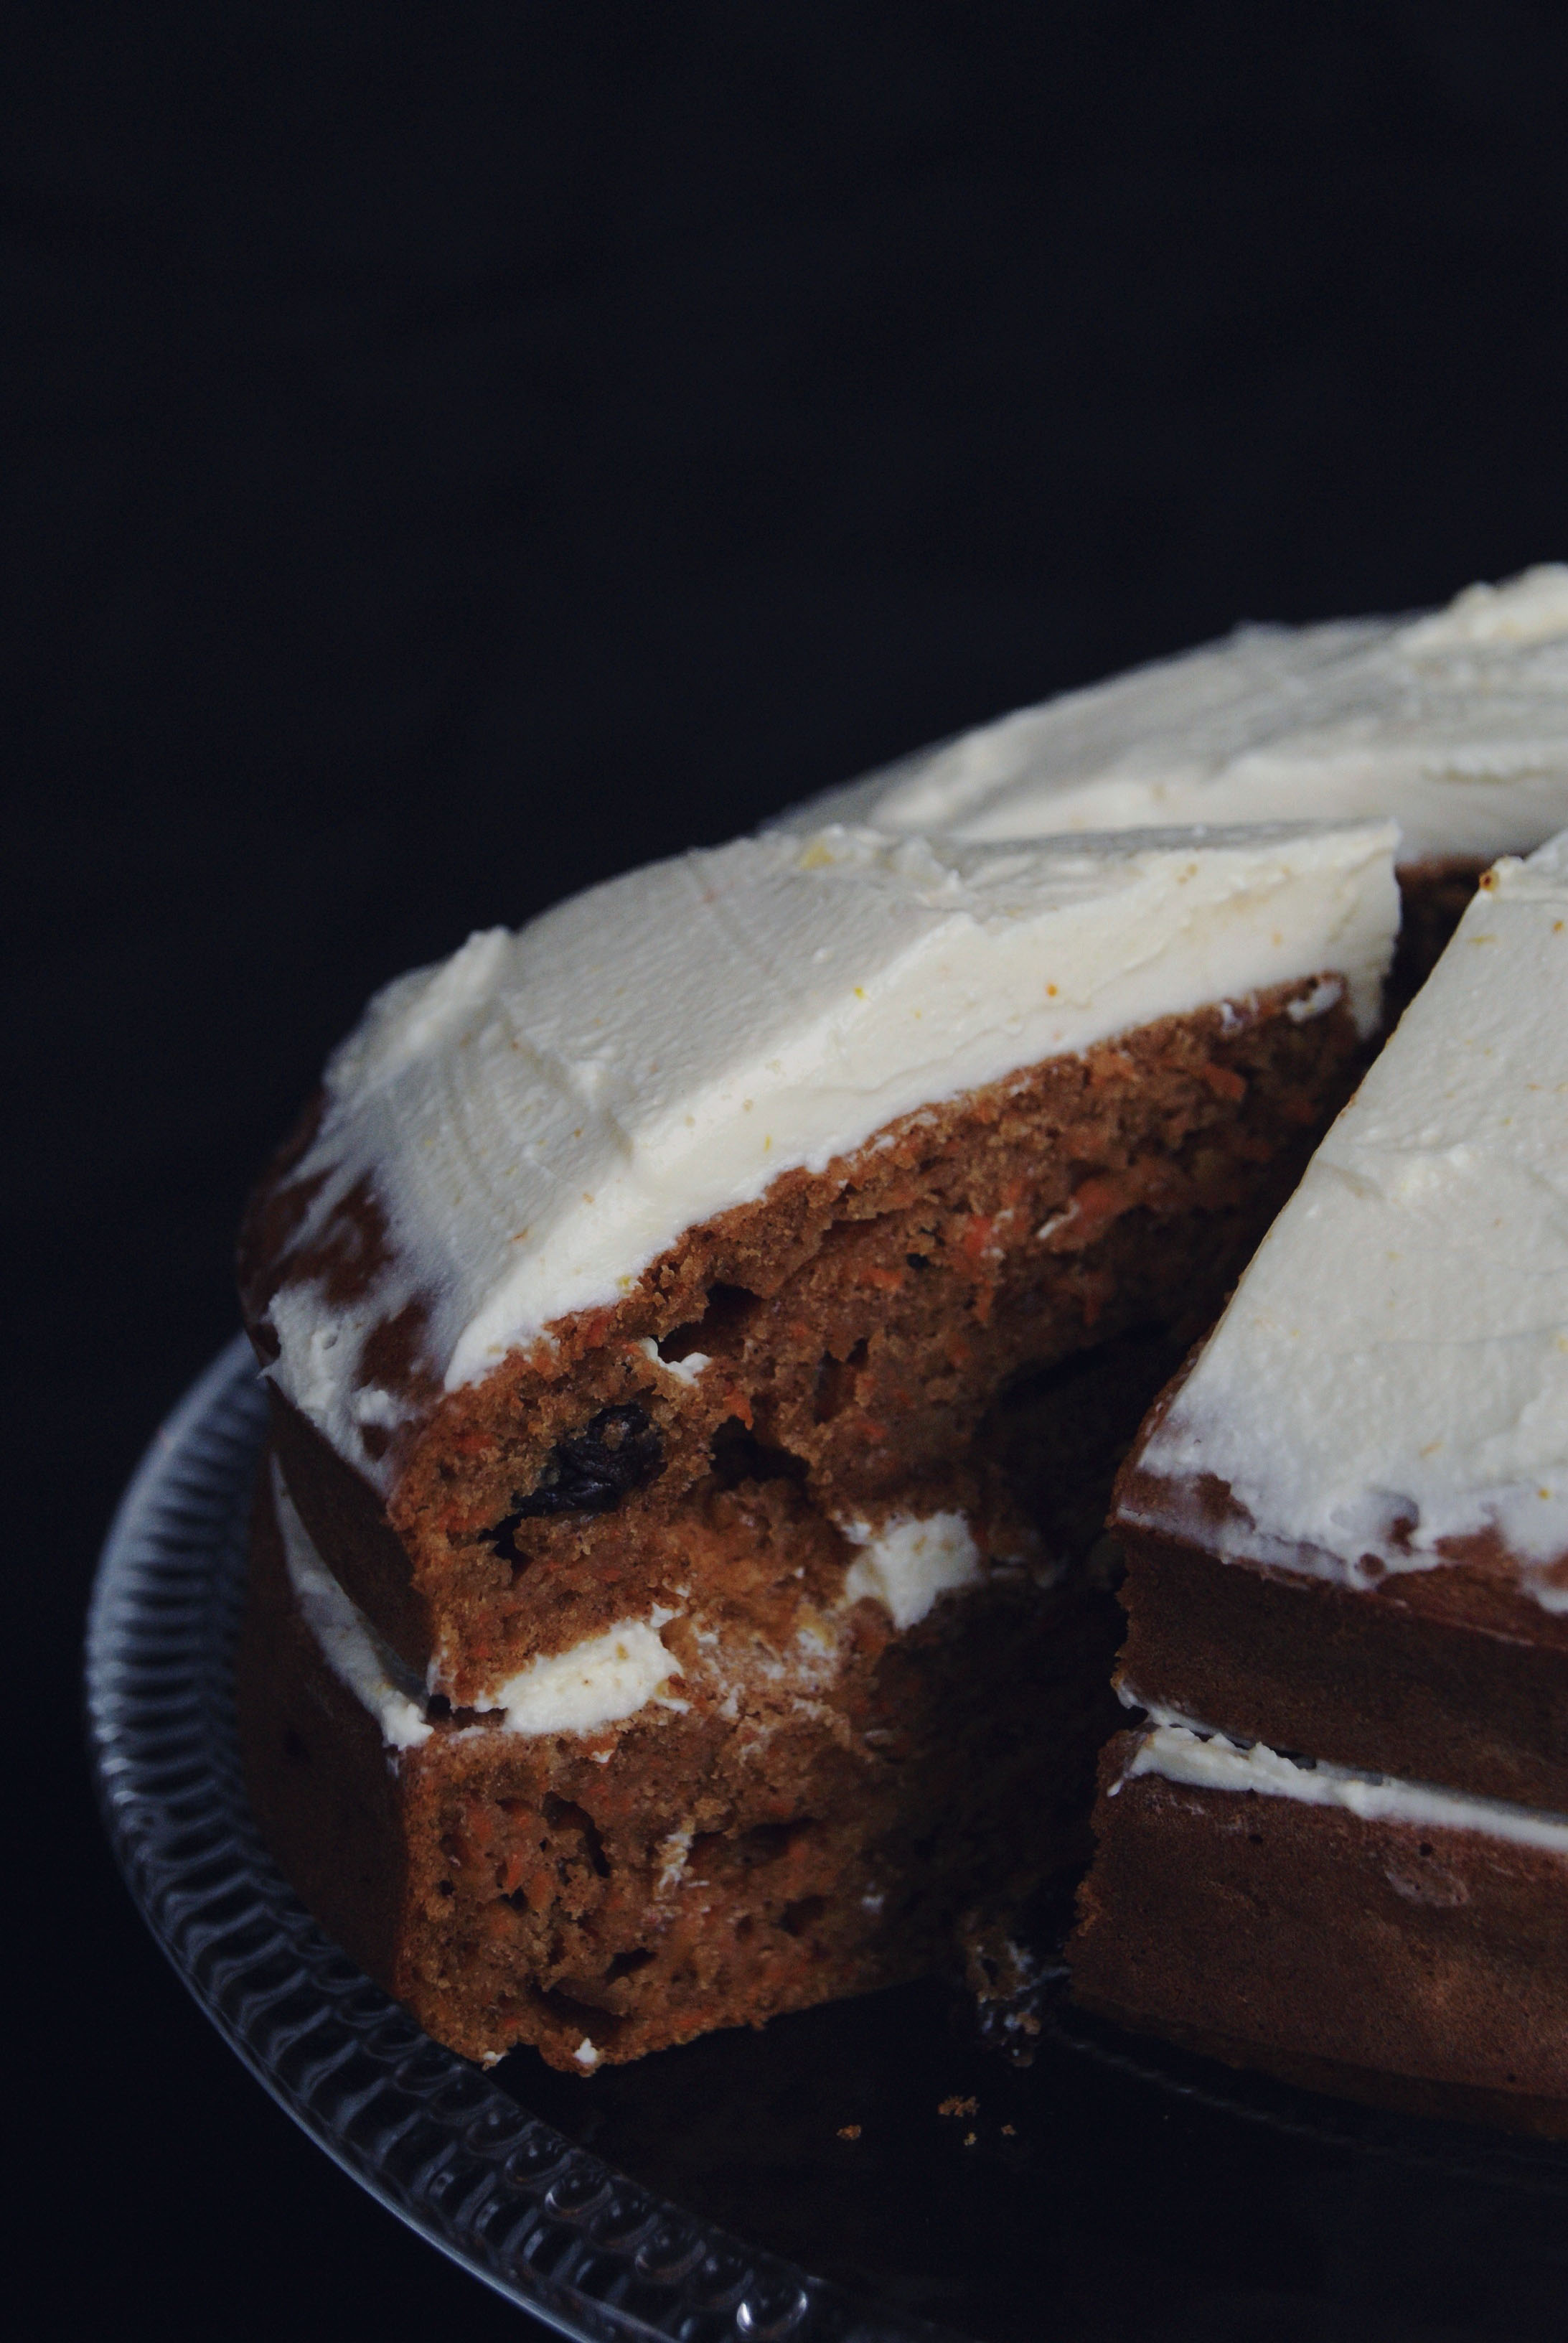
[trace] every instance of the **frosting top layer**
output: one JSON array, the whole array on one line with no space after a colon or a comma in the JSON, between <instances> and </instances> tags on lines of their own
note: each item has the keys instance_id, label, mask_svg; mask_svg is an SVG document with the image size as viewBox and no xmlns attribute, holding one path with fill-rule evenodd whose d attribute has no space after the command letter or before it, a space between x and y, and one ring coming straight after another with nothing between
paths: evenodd
<instances>
[{"instance_id":1,"label":"frosting top layer","mask_svg":"<svg viewBox=\"0 0 1568 2343\"><path fill-rule=\"evenodd\" d=\"M400 1401L361 1377L358 1359L367 1332L415 1296L425 1307L428 1353L448 1389L474 1381L566 1314L615 1302L689 1226L757 1197L787 1169L821 1170L907 1113L1161 1017L1326 971L1342 976L1360 1029L1371 1028L1397 919L1392 823L1359 822L1129 834L1000 847L837 827L739 840L631 873L557 908L521 931L477 934L446 964L401 977L380 994L328 1068L321 1127L293 1177L311 1198L301 1246L367 1182L387 1223L387 1256L370 1291L330 1303L321 1284L287 1282L272 1298L276 1383L351 1461L385 1486L362 1433L397 1422Z\"/></svg>"},{"instance_id":2,"label":"frosting top layer","mask_svg":"<svg viewBox=\"0 0 1568 2343\"><path fill-rule=\"evenodd\" d=\"M1513 1558L1523 1584L1550 1611L1568 1611L1568 830L1524 861L1506 859L1487 877L1432 975L1322 1145L1242 1279L1222 1320L1139 1454L1121 1517L1180 1534L1192 1525L1192 1482L1213 1474L1244 1512L1201 1532L1221 1552L1356 1585L1386 1572L1434 1567L1478 1539Z\"/></svg>"},{"instance_id":3,"label":"frosting top layer","mask_svg":"<svg viewBox=\"0 0 1568 2343\"><path fill-rule=\"evenodd\" d=\"M1011 714L799 809L796 823L838 819L985 840L1187 822L1233 823L1387 813L1402 824L1402 863L1455 854L1484 860L1535 848L1568 821L1568 565L1543 565L1502 586L1472 586L1442 611L1417 619L1367 618L1301 628L1246 626L1224 640Z\"/></svg>"}]
</instances>

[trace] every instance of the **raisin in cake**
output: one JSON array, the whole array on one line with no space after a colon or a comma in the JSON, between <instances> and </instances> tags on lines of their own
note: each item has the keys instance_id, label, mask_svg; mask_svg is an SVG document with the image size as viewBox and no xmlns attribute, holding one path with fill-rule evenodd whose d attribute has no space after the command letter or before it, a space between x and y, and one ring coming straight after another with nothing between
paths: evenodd
<instances>
[{"instance_id":1,"label":"raisin in cake","mask_svg":"<svg viewBox=\"0 0 1568 2343\"><path fill-rule=\"evenodd\" d=\"M1081 1560L1104 1507L1097 1487L1180 1346L1208 1322L1347 1088L1374 1023L1398 916L1391 823L1356 820L980 844L835 824L743 840L635 873L389 986L333 1061L317 1106L254 1200L243 1244L246 1312L273 1398L275 1455L261 1493L240 1701L249 1779L269 1842L329 1927L444 2042L488 2058L522 2041L579 2068L929 1968L975 1902L1018 1896L1079 1847L1116 1633Z\"/></svg>"},{"instance_id":2,"label":"raisin in cake","mask_svg":"<svg viewBox=\"0 0 1568 2343\"><path fill-rule=\"evenodd\" d=\"M1147 1719L1107 1750L1096 1816L1099 1847L1071 1955L1078 1997L1122 2021L1313 2084L1557 2130L1568 2128L1568 830L1526 860L1504 860L1488 875L1442 958L1262 1245L1214 1332L1153 1413L1119 1483L1113 1525L1128 1554L1121 1694Z\"/></svg>"}]
</instances>

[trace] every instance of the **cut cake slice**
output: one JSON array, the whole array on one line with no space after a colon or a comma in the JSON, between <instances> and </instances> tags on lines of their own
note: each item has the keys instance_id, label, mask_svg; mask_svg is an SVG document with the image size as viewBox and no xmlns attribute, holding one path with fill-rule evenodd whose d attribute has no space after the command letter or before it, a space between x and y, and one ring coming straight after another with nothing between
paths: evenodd
<instances>
[{"instance_id":1,"label":"cut cake slice","mask_svg":"<svg viewBox=\"0 0 1568 2343\"><path fill-rule=\"evenodd\" d=\"M1207 1342L1156 1408L1119 1481L1111 1524L1128 1556L1121 1696L1151 1720L1106 1752L1096 1817L1099 1848L1071 1955L1078 1997L1121 2020L1306 2079L1555 2128L1568 2122L1568 832L1489 873L1434 973L1318 1152Z\"/></svg>"}]
</instances>

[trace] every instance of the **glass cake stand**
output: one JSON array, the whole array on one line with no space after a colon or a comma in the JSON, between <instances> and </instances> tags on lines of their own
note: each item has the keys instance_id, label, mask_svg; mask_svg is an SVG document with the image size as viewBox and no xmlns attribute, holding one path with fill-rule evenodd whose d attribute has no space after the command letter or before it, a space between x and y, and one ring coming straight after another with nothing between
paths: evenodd
<instances>
[{"instance_id":1,"label":"glass cake stand","mask_svg":"<svg viewBox=\"0 0 1568 2343\"><path fill-rule=\"evenodd\" d=\"M692 2044L581 2083L520 2051L487 2075L434 2043L326 1937L268 1859L250 1815L238 1765L231 1694L249 1497L266 1414L247 1344L236 1339L162 1426L119 1508L100 1565L86 1641L89 1725L101 1806L124 1875L155 1936L207 2017L278 2105L374 2197L453 2259L565 2335L610 2343L656 2336L696 2343L900 2343L946 2335L998 2343L1187 2333L1161 2314L1213 2319L1231 2299L1302 2308L1360 2301L1373 2279L1345 2260L1343 2207L1382 2207L1372 2255L1381 2289L1407 2237L1412 2283L1439 2288L1444 2334L1546 2336L1568 2322L1568 2278L1560 2246L1568 2147L1363 2110L1145 2044L1074 2013L1048 1986L1029 2011L1029 2068L988 2048L968 2009L939 1985L916 1986ZM1483 2208L1473 2284L1504 2266L1519 2296L1513 2323L1454 2327L1455 2273L1430 2268L1433 2224L1473 2223ZM1106 2308L1106 2256L1115 2249L1117 2298Z\"/></svg>"}]
</instances>

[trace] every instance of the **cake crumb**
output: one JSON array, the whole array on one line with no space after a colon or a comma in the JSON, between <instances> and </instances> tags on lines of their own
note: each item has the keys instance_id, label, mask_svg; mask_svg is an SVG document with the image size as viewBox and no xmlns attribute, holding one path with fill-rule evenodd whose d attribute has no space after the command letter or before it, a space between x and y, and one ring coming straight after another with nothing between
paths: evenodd
<instances>
[{"instance_id":1,"label":"cake crumb","mask_svg":"<svg viewBox=\"0 0 1568 2343\"><path fill-rule=\"evenodd\" d=\"M978 2112L978 2099L973 2097L960 2097L954 2095L939 2103L938 2112L940 2116L953 2117L973 2117Z\"/></svg>"},{"instance_id":2,"label":"cake crumb","mask_svg":"<svg viewBox=\"0 0 1568 2343\"><path fill-rule=\"evenodd\" d=\"M1001 2136L1010 2137L1016 2137L1016 2128L1010 2122L1000 2126Z\"/></svg>"},{"instance_id":3,"label":"cake crumb","mask_svg":"<svg viewBox=\"0 0 1568 2343\"><path fill-rule=\"evenodd\" d=\"M842 2140L850 2141L858 2140L861 2136L862 2127L859 2124L850 2124L839 2127L837 2137Z\"/></svg>"}]
</instances>

